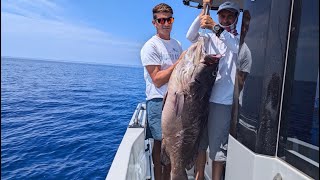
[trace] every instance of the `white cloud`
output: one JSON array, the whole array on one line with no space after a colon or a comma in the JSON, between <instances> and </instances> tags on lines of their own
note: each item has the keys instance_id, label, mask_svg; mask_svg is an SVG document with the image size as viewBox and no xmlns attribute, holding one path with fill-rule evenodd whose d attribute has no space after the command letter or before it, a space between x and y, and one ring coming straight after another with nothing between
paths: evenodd
<instances>
[{"instance_id":1,"label":"white cloud","mask_svg":"<svg viewBox=\"0 0 320 180\"><path fill-rule=\"evenodd\" d=\"M53 19L62 20L63 18L58 14L63 14L63 8L61 8L56 4L53 2L46 0L16 0L14 1L4 0L2 4L1 12L7 12L31 18L37 18L44 17L49 19Z\"/></svg>"},{"instance_id":2,"label":"white cloud","mask_svg":"<svg viewBox=\"0 0 320 180\"><path fill-rule=\"evenodd\" d=\"M101 63L132 64L136 65L140 64L139 57L139 53L141 46L139 43L126 40L95 28L64 21L62 17L59 13L64 10L56 4L50 1L44 0L26 1L20 0L7 2L1 12L1 51L3 56L11 56L48 59L92 62Z\"/></svg>"}]
</instances>

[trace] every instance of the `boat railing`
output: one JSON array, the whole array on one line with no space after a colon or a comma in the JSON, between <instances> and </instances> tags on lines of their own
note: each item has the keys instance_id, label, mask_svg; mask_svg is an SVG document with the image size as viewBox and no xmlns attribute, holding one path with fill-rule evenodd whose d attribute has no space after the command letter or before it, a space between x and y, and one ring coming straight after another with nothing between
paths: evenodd
<instances>
[{"instance_id":1,"label":"boat railing","mask_svg":"<svg viewBox=\"0 0 320 180\"><path fill-rule=\"evenodd\" d=\"M140 102L137 106L132 118L133 118L133 123L131 124L129 124L129 128L140 128L144 127L143 124L144 126L144 122L139 123L139 119L143 119L141 121L145 120L145 118L140 118L143 116L142 112L143 114L143 110L145 110L145 104L141 103Z\"/></svg>"},{"instance_id":2,"label":"boat railing","mask_svg":"<svg viewBox=\"0 0 320 180\"><path fill-rule=\"evenodd\" d=\"M146 112L146 105L144 102L138 104L133 114L130 122L122 140L120 144L114 159L107 175L106 180L115 180L113 179L122 180L140 180L142 179L153 180L153 164L151 156L153 142L148 139L145 139L145 135L146 119L147 119Z\"/></svg>"}]
</instances>

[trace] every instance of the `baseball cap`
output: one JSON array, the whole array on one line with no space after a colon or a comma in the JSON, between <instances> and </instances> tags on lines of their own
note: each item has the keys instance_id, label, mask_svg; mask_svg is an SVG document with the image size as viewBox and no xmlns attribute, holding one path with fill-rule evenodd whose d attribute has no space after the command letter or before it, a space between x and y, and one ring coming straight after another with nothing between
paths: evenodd
<instances>
[{"instance_id":1,"label":"baseball cap","mask_svg":"<svg viewBox=\"0 0 320 180\"><path fill-rule=\"evenodd\" d=\"M228 1L227 1L225 2L219 6L217 13L217 15L220 11L225 9L233 12L237 13L238 16L240 12L240 9L237 3Z\"/></svg>"}]
</instances>

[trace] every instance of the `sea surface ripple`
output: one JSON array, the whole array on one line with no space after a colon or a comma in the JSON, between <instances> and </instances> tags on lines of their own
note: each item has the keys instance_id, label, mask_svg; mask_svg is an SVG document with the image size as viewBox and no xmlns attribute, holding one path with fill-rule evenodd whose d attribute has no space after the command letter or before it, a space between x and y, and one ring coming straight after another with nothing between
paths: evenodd
<instances>
[{"instance_id":1,"label":"sea surface ripple","mask_svg":"<svg viewBox=\"0 0 320 180\"><path fill-rule=\"evenodd\" d=\"M1 179L105 179L119 145L125 132L132 115L138 103L145 100L143 73L143 69L136 67L128 67L57 62L30 60L20 60L13 58L1 58Z\"/></svg>"}]
</instances>

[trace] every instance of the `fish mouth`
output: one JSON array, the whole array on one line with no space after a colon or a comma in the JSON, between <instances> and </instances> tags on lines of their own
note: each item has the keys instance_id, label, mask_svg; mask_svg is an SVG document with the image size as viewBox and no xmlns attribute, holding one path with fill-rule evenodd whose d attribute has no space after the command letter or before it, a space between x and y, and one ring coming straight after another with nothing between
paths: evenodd
<instances>
[{"instance_id":1,"label":"fish mouth","mask_svg":"<svg viewBox=\"0 0 320 180\"><path fill-rule=\"evenodd\" d=\"M207 54L204 58L204 59L203 63L209 66L211 65L218 64L220 59L222 56L219 54Z\"/></svg>"}]
</instances>

